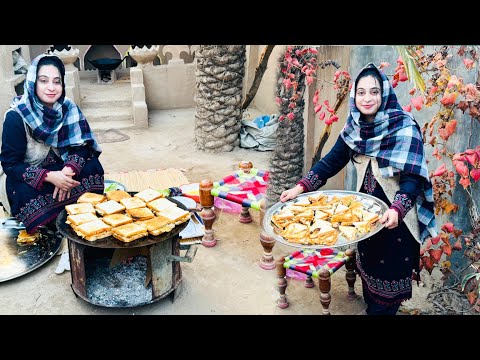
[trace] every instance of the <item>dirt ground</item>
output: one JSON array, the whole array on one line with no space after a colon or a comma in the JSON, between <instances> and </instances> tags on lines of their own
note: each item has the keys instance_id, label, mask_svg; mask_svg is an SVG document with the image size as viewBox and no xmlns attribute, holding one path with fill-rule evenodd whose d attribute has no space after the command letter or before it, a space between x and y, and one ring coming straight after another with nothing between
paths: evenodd
<instances>
[{"instance_id":1,"label":"dirt ground","mask_svg":"<svg viewBox=\"0 0 480 360\"><path fill-rule=\"evenodd\" d=\"M57 256L40 268L19 278L0 284L0 314L140 314L144 315L193 314L312 315L322 314L322 308L319 299L318 283L315 279L315 288L304 288L302 281L292 279L288 281L287 295L290 305L287 309L280 309L275 305L278 294L276 287L276 270L262 270L258 263L263 251L260 241L259 212L252 211L253 223L243 224L238 221L238 215L216 209L217 218L214 224L215 237L218 241L216 247L208 248L200 245L192 263L182 262L182 287L179 298L173 303L170 296L148 305L132 308L110 308L93 305L76 296L70 287L72 275L67 271L57 276L54 271L61 257ZM237 169L238 163L243 160L251 161L257 168L268 169L270 153L238 148L231 152L216 154L197 152L193 145L194 109L179 109L170 111L150 111L150 128L146 130L121 130L131 138L126 141L100 144L103 151L100 159L106 172L174 168L181 169L192 183L206 179L217 180ZM346 300L347 284L345 280L345 270L341 269L332 277L331 304L330 309L333 315L354 315L366 308L361 296L354 300ZM430 287L414 287L414 298L405 304L408 309L427 309L432 306L425 299ZM273 250L274 257L291 253L296 249L277 243ZM361 282L358 276L355 286L357 294L361 295Z\"/></svg>"}]
</instances>

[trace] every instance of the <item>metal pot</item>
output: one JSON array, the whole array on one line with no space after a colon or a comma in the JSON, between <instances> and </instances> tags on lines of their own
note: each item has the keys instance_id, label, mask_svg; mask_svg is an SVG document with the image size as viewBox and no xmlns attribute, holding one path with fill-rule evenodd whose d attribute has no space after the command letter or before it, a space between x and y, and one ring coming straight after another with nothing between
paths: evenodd
<instances>
[{"instance_id":1,"label":"metal pot","mask_svg":"<svg viewBox=\"0 0 480 360\"><path fill-rule=\"evenodd\" d=\"M125 58L121 59L102 58L94 60L86 60L91 64L97 69L103 71L110 71L114 70L122 63Z\"/></svg>"}]
</instances>

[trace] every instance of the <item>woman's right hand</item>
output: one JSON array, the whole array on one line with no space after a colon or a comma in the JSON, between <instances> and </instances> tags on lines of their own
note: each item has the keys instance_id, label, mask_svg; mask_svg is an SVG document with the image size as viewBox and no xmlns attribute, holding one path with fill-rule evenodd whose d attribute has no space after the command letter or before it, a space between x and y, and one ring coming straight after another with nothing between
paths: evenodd
<instances>
[{"instance_id":1,"label":"woman's right hand","mask_svg":"<svg viewBox=\"0 0 480 360\"><path fill-rule=\"evenodd\" d=\"M296 186L287 190L283 191L280 197L280 201L283 202L285 202L296 197L300 194L304 192L303 186L297 185Z\"/></svg>"},{"instance_id":2,"label":"woman's right hand","mask_svg":"<svg viewBox=\"0 0 480 360\"><path fill-rule=\"evenodd\" d=\"M45 181L52 183L54 186L60 190L67 191L69 191L80 184L81 183L75 180L70 176L66 175L64 172L60 171L50 171L47 175L45 179Z\"/></svg>"}]
</instances>

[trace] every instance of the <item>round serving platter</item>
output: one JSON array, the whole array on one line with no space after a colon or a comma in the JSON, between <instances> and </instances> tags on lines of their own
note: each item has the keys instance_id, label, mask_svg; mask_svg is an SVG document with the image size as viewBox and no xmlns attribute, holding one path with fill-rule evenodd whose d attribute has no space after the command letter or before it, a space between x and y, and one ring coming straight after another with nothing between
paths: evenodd
<instances>
[{"instance_id":1,"label":"round serving platter","mask_svg":"<svg viewBox=\"0 0 480 360\"><path fill-rule=\"evenodd\" d=\"M371 195L353 191L335 190L325 190L323 191L319 191L304 193L291 200L284 203L283 202L279 202L270 207L265 214L263 221L263 227L266 232L277 241L288 246L300 248L315 249L344 247L358 242L368 238L380 231L385 226L378 221L377 220L370 232L352 240L349 240L340 234L335 244L331 245L309 245L289 242L287 239L276 233L271 221L273 215L277 213L285 207L304 200L310 196L317 196L321 194L328 196L329 200L335 196L340 197L351 195L355 195L357 200L361 202L366 211L379 214L380 218L389 207L383 201Z\"/></svg>"},{"instance_id":2,"label":"round serving platter","mask_svg":"<svg viewBox=\"0 0 480 360\"><path fill-rule=\"evenodd\" d=\"M23 245L17 243L17 239L20 229L16 228L4 228L0 227L0 282L14 279L29 273L33 271L48 262L58 251L62 242L62 238L59 234L55 234L51 231L44 228L40 228L41 237L35 243Z\"/></svg>"}]
</instances>

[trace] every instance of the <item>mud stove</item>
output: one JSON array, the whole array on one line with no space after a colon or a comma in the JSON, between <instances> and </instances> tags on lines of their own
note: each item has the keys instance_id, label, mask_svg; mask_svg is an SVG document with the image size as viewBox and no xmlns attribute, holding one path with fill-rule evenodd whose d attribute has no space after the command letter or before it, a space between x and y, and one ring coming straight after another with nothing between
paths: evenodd
<instances>
[{"instance_id":1,"label":"mud stove","mask_svg":"<svg viewBox=\"0 0 480 360\"><path fill-rule=\"evenodd\" d=\"M150 236L128 243L123 243L110 236L93 242L87 241L78 236L69 225L65 223L67 214L64 209L57 218L56 225L61 234L67 238L68 243L72 282L71 287L75 294L84 300L95 305L107 307L133 307L153 303L172 293L172 301L176 301L181 289L182 274L180 262L192 262L197 250L196 245L179 245L179 233L186 227L187 223L177 225L172 231L156 236ZM184 256L180 256L180 250L187 250ZM184 208L183 204L177 202L178 206Z\"/></svg>"}]
</instances>

